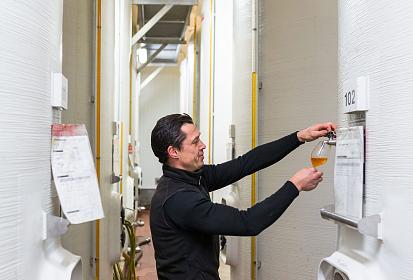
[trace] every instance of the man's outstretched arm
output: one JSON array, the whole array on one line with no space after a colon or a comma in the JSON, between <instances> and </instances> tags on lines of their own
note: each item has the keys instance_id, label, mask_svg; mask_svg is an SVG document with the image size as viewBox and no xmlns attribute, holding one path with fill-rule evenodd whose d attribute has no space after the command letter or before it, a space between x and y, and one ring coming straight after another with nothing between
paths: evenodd
<instances>
[{"instance_id":1,"label":"man's outstretched arm","mask_svg":"<svg viewBox=\"0 0 413 280\"><path fill-rule=\"evenodd\" d=\"M298 195L300 191L309 191L315 188L322 179L322 173L313 168L306 168L299 171L276 192L264 200L245 210L239 210L232 207L211 202L208 197L201 193L196 191L186 191L178 192L167 200L165 204L165 214L171 221L175 225L181 229L185 230L194 231L210 234L220 234L244 236L253 236L258 234L277 220L284 212Z\"/></svg>"},{"instance_id":2,"label":"man's outstretched arm","mask_svg":"<svg viewBox=\"0 0 413 280\"><path fill-rule=\"evenodd\" d=\"M326 136L329 131L335 130L335 125L331 123L323 123L314 125L300 131L294 133L272 142L258 146L247 153L233 160L217 165L204 165L204 176L209 187L208 191L212 191L226 186L244 177L269 166L277 162L282 159L292 151L305 142L309 142L323 136Z\"/></svg>"},{"instance_id":3,"label":"man's outstretched arm","mask_svg":"<svg viewBox=\"0 0 413 280\"><path fill-rule=\"evenodd\" d=\"M205 184L209 187L208 191L212 191L226 186L239 180L244 177L269 166L279 161L303 143L298 140L296 132L275 141L258 146L245 154L234 159L217 165L205 165L203 168L203 174L207 183Z\"/></svg>"},{"instance_id":4,"label":"man's outstretched arm","mask_svg":"<svg viewBox=\"0 0 413 280\"><path fill-rule=\"evenodd\" d=\"M208 234L218 234L242 236L254 236L258 234L273 223L279 218L298 195L298 189L290 182L286 182L286 184L278 191L263 201L246 210L239 210L229 206L211 202L207 197L197 192L181 192L177 193L167 200L165 204L165 213L171 223L183 230L192 231Z\"/></svg>"}]
</instances>

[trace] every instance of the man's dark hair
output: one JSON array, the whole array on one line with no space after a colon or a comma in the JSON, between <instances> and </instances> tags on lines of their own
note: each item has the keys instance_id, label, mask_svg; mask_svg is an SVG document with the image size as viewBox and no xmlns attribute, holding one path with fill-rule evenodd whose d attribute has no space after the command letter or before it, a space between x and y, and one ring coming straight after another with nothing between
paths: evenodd
<instances>
[{"instance_id":1,"label":"man's dark hair","mask_svg":"<svg viewBox=\"0 0 413 280\"><path fill-rule=\"evenodd\" d=\"M151 133L151 145L153 152L160 162L164 164L168 161L168 154L167 150L169 146L173 146L179 150L184 139L185 139L186 135L180 128L185 124L193 124L193 120L189 115L185 114L172 114L161 118L157 122Z\"/></svg>"}]
</instances>

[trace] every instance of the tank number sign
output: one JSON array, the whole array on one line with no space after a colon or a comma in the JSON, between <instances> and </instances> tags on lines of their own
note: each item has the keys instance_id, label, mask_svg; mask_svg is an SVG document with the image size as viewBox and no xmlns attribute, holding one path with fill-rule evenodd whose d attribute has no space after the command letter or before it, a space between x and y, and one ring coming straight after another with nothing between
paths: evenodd
<instances>
[{"instance_id":1,"label":"tank number sign","mask_svg":"<svg viewBox=\"0 0 413 280\"><path fill-rule=\"evenodd\" d=\"M345 93L345 106L349 106L353 104L356 104L355 100L356 94L355 90L354 89L350 91Z\"/></svg>"},{"instance_id":2,"label":"tank number sign","mask_svg":"<svg viewBox=\"0 0 413 280\"><path fill-rule=\"evenodd\" d=\"M343 100L344 113L350 113L360 111L368 111L368 97L369 85L367 77L362 76L355 79L351 79L344 82L343 87Z\"/></svg>"}]
</instances>

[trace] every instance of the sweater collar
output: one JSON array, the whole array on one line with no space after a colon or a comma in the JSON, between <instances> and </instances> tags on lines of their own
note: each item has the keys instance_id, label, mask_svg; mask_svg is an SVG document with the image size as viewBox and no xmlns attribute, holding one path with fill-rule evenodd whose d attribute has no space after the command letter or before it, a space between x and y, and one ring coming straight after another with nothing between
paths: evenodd
<instances>
[{"instance_id":1,"label":"sweater collar","mask_svg":"<svg viewBox=\"0 0 413 280\"><path fill-rule=\"evenodd\" d=\"M162 166L164 176L179 180L193 185L197 185L197 186L201 184L202 172L202 168L198 170L193 172L185 170L172 167L165 164Z\"/></svg>"}]
</instances>

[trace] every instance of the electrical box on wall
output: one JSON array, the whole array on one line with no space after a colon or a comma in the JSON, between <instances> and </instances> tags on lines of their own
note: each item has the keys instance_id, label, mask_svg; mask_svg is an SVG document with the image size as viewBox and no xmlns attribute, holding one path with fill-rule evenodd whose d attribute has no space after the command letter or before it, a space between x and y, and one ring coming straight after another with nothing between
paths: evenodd
<instances>
[{"instance_id":1,"label":"electrical box on wall","mask_svg":"<svg viewBox=\"0 0 413 280\"><path fill-rule=\"evenodd\" d=\"M363 111L367 111L369 108L369 97L368 99L369 91L369 82L368 77L362 76L355 79L351 79L344 82L342 94L343 102L344 113L349 113Z\"/></svg>"},{"instance_id":2,"label":"electrical box on wall","mask_svg":"<svg viewBox=\"0 0 413 280\"><path fill-rule=\"evenodd\" d=\"M52 73L51 80L51 106L54 107L61 109L67 109L68 107L68 81L66 77L61 73Z\"/></svg>"}]
</instances>

